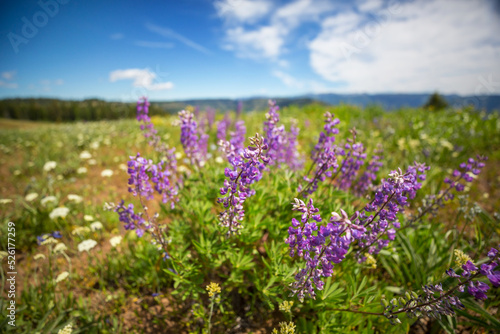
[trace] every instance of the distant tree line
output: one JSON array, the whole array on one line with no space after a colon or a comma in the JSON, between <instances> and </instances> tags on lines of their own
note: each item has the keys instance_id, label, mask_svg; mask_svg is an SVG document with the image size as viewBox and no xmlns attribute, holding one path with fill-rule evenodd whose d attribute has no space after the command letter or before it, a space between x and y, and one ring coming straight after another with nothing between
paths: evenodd
<instances>
[{"instance_id":1,"label":"distant tree line","mask_svg":"<svg viewBox=\"0 0 500 334\"><path fill-rule=\"evenodd\" d=\"M96 99L91 99L80 101L75 101L52 99L39 99L32 98L28 99L8 99L0 100L0 117L12 119L25 120L62 122L81 121L92 121L108 119L109 120L135 117L136 113L136 103L131 103L109 102ZM150 115L164 114L165 112L158 106L152 105L150 108Z\"/></svg>"}]
</instances>

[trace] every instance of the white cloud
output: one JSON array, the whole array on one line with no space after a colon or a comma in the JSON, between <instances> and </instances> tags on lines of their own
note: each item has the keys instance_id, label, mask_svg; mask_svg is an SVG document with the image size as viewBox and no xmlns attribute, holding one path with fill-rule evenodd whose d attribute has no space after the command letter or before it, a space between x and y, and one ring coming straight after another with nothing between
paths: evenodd
<instances>
[{"instance_id":1,"label":"white cloud","mask_svg":"<svg viewBox=\"0 0 500 334\"><path fill-rule=\"evenodd\" d=\"M239 58L264 59L280 62L279 58L282 54L287 52L285 45L289 38L292 31L305 22L312 21L318 21L320 16L334 8L331 2L322 0L297 0L275 9L273 14L271 14L265 24L249 27L247 23L251 22L268 14L268 7L257 15L255 10L250 19L238 18L237 14L233 13L230 9L226 9L227 13L235 16L235 20L226 20L227 25L225 33L224 44L225 49L234 51ZM215 3L216 9L220 13L219 7L220 1Z\"/></svg>"},{"instance_id":2,"label":"white cloud","mask_svg":"<svg viewBox=\"0 0 500 334\"><path fill-rule=\"evenodd\" d=\"M218 15L229 22L233 22L252 23L268 14L272 7L271 2L266 0L221 0L215 1L214 5Z\"/></svg>"},{"instance_id":3,"label":"white cloud","mask_svg":"<svg viewBox=\"0 0 500 334\"><path fill-rule=\"evenodd\" d=\"M213 54L209 50L199 44L180 34L168 28L162 27L149 23L145 25L147 29L164 37L177 40L187 46L200 52L208 55Z\"/></svg>"},{"instance_id":4,"label":"white cloud","mask_svg":"<svg viewBox=\"0 0 500 334\"><path fill-rule=\"evenodd\" d=\"M55 85L60 85L64 84L64 80L62 79L56 79L54 82Z\"/></svg>"},{"instance_id":5,"label":"white cloud","mask_svg":"<svg viewBox=\"0 0 500 334\"><path fill-rule=\"evenodd\" d=\"M365 12L371 12L379 10L384 7L384 1L382 0L363 0L358 2L358 6L357 7L360 11Z\"/></svg>"},{"instance_id":6,"label":"white cloud","mask_svg":"<svg viewBox=\"0 0 500 334\"><path fill-rule=\"evenodd\" d=\"M500 81L500 34L500 22L498 16L486 2L478 3L465 0L447 1L435 1L404 3L391 10L386 8L375 13L375 19L362 13L342 13L325 19L322 24L322 31L309 43L311 68L319 75L329 81L343 84L345 92L409 92L438 90L444 93L474 94L481 77L487 79L490 74L495 82ZM496 85L496 93L500 92L500 85Z\"/></svg>"},{"instance_id":7,"label":"white cloud","mask_svg":"<svg viewBox=\"0 0 500 334\"><path fill-rule=\"evenodd\" d=\"M142 87L148 90L167 90L173 88L173 82L160 82L154 83L157 77L155 73L150 71L147 69L134 69L116 70L111 72L109 78L110 82L115 82L121 80L133 80L133 87Z\"/></svg>"},{"instance_id":8,"label":"white cloud","mask_svg":"<svg viewBox=\"0 0 500 334\"><path fill-rule=\"evenodd\" d=\"M274 76L278 78L287 86L291 88L299 88L299 89L304 87L304 84L290 75L284 72L277 70L276 70L272 72L273 76Z\"/></svg>"},{"instance_id":9,"label":"white cloud","mask_svg":"<svg viewBox=\"0 0 500 334\"><path fill-rule=\"evenodd\" d=\"M1 77L7 80L9 80L13 79L16 74L16 71L6 71L1 73Z\"/></svg>"},{"instance_id":10,"label":"white cloud","mask_svg":"<svg viewBox=\"0 0 500 334\"><path fill-rule=\"evenodd\" d=\"M135 42L135 45L148 48L158 48L169 49L174 47L174 44L172 43L164 42L160 42L144 41L140 40Z\"/></svg>"},{"instance_id":11,"label":"white cloud","mask_svg":"<svg viewBox=\"0 0 500 334\"><path fill-rule=\"evenodd\" d=\"M0 88L5 88L14 89L18 88L18 84L16 83L8 82L1 80L0 81Z\"/></svg>"},{"instance_id":12,"label":"white cloud","mask_svg":"<svg viewBox=\"0 0 500 334\"><path fill-rule=\"evenodd\" d=\"M239 57L246 58L251 58L258 59L262 58L277 59L277 58L283 50L285 32L276 26L265 26L256 30L248 31L241 27L232 28L227 31L225 48L229 50L234 50Z\"/></svg>"}]
</instances>

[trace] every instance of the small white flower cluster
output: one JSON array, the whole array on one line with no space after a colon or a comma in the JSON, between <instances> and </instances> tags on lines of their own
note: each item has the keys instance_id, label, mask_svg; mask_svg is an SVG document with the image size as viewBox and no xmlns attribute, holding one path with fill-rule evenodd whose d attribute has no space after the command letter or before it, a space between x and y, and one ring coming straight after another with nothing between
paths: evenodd
<instances>
[{"instance_id":1,"label":"small white flower cluster","mask_svg":"<svg viewBox=\"0 0 500 334\"><path fill-rule=\"evenodd\" d=\"M78 251L81 252L87 251L88 252L92 249L97 245L97 243L96 241L91 239L89 239L82 241L78 246Z\"/></svg>"},{"instance_id":2,"label":"small white flower cluster","mask_svg":"<svg viewBox=\"0 0 500 334\"><path fill-rule=\"evenodd\" d=\"M59 208L55 208L49 215L49 217L53 220L57 219L58 218L64 218L68 215L69 211L69 209L65 207L57 207Z\"/></svg>"}]
</instances>

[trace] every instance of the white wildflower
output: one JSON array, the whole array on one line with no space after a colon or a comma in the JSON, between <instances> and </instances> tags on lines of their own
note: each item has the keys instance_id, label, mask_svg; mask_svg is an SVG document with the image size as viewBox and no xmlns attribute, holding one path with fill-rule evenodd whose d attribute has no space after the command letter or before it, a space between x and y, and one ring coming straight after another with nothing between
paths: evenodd
<instances>
[{"instance_id":1,"label":"white wildflower","mask_svg":"<svg viewBox=\"0 0 500 334\"><path fill-rule=\"evenodd\" d=\"M90 232L90 228L85 226L78 226L72 231L72 235L80 235L85 233L89 233Z\"/></svg>"},{"instance_id":2,"label":"white wildflower","mask_svg":"<svg viewBox=\"0 0 500 334\"><path fill-rule=\"evenodd\" d=\"M109 240L111 245L113 248L117 246L121 243L122 239L122 236L116 236L114 237L113 237Z\"/></svg>"},{"instance_id":3,"label":"white wildflower","mask_svg":"<svg viewBox=\"0 0 500 334\"><path fill-rule=\"evenodd\" d=\"M216 157L215 160L216 163L222 164L224 161L222 157Z\"/></svg>"},{"instance_id":4,"label":"white wildflower","mask_svg":"<svg viewBox=\"0 0 500 334\"><path fill-rule=\"evenodd\" d=\"M111 177L113 175L113 171L109 169L106 169L102 171L101 174L102 177Z\"/></svg>"},{"instance_id":5,"label":"white wildflower","mask_svg":"<svg viewBox=\"0 0 500 334\"><path fill-rule=\"evenodd\" d=\"M54 196L47 196L43 198L42 197L41 201L40 201L43 206L46 206L48 202L49 203L55 203L57 202L57 198Z\"/></svg>"},{"instance_id":6,"label":"white wildflower","mask_svg":"<svg viewBox=\"0 0 500 334\"><path fill-rule=\"evenodd\" d=\"M95 159L90 159L89 161L88 159L88 164L91 165L96 165L97 163Z\"/></svg>"},{"instance_id":7,"label":"white wildflower","mask_svg":"<svg viewBox=\"0 0 500 334\"><path fill-rule=\"evenodd\" d=\"M97 244L96 240L88 239L83 241L78 245L78 251L80 252L87 251L87 252L94 248Z\"/></svg>"},{"instance_id":8,"label":"white wildflower","mask_svg":"<svg viewBox=\"0 0 500 334\"><path fill-rule=\"evenodd\" d=\"M0 199L0 204L8 204L13 202L13 200L11 199L6 198L4 199Z\"/></svg>"},{"instance_id":9,"label":"white wildflower","mask_svg":"<svg viewBox=\"0 0 500 334\"><path fill-rule=\"evenodd\" d=\"M39 253L39 254L34 255L34 259L37 260L44 259L46 258L44 254Z\"/></svg>"},{"instance_id":10,"label":"white wildflower","mask_svg":"<svg viewBox=\"0 0 500 334\"><path fill-rule=\"evenodd\" d=\"M54 247L53 252L54 253L56 254L61 253L67 250L67 248L65 244L63 243L59 243Z\"/></svg>"},{"instance_id":11,"label":"white wildflower","mask_svg":"<svg viewBox=\"0 0 500 334\"><path fill-rule=\"evenodd\" d=\"M77 174L84 174L88 172L86 171L88 171L86 167L81 167L77 169Z\"/></svg>"},{"instance_id":12,"label":"white wildflower","mask_svg":"<svg viewBox=\"0 0 500 334\"><path fill-rule=\"evenodd\" d=\"M123 164L120 164L118 168L121 170L126 172L127 170L128 172L128 168L127 165L122 163Z\"/></svg>"},{"instance_id":13,"label":"white wildflower","mask_svg":"<svg viewBox=\"0 0 500 334\"><path fill-rule=\"evenodd\" d=\"M80 203L84 200L83 199L81 196L74 194L68 194L67 198L69 198L67 199L76 203Z\"/></svg>"},{"instance_id":14,"label":"white wildflower","mask_svg":"<svg viewBox=\"0 0 500 334\"><path fill-rule=\"evenodd\" d=\"M87 160L92 158L92 155L87 151L82 151L79 156L81 160Z\"/></svg>"},{"instance_id":15,"label":"white wildflower","mask_svg":"<svg viewBox=\"0 0 500 334\"><path fill-rule=\"evenodd\" d=\"M72 328L72 324L69 324L64 327L64 328L59 330L57 334L71 334L73 329Z\"/></svg>"},{"instance_id":16,"label":"white wildflower","mask_svg":"<svg viewBox=\"0 0 500 334\"><path fill-rule=\"evenodd\" d=\"M13 173L14 176L18 176L21 175L21 171L19 170L15 170Z\"/></svg>"},{"instance_id":17,"label":"white wildflower","mask_svg":"<svg viewBox=\"0 0 500 334\"><path fill-rule=\"evenodd\" d=\"M57 164L55 161L49 161L45 163L43 169L44 171L48 172L56 168Z\"/></svg>"},{"instance_id":18,"label":"white wildflower","mask_svg":"<svg viewBox=\"0 0 500 334\"><path fill-rule=\"evenodd\" d=\"M59 274L55 280L56 283L58 283L66 279L69 275L70 274L66 271L65 271L60 274Z\"/></svg>"},{"instance_id":19,"label":"white wildflower","mask_svg":"<svg viewBox=\"0 0 500 334\"><path fill-rule=\"evenodd\" d=\"M55 208L49 215L50 218L54 220L58 218L65 218L69 212L69 209L65 207L57 207L59 208Z\"/></svg>"},{"instance_id":20,"label":"white wildflower","mask_svg":"<svg viewBox=\"0 0 500 334\"><path fill-rule=\"evenodd\" d=\"M96 141L92 142L89 146L90 148L95 150L99 148L99 144L100 145L98 141Z\"/></svg>"},{"instance_id":21,"label":"white wildflower","mask_svg":"<svg viewBox=\"0 0 500 334\"><path fill-rule=\"evenodd\" d=\"M94 220L93 216L89 215L84 215L84 220L87 221L92 221Z\"/></svg>"},{"instance_id":22,"label":"white wildflower","mask_svg":"<svg viewBox=\"0 0 500 334\"><path fill-rule=\"evenodd\" d=\"M103 226L101 222L97 221L90 224L90 229L93 231L102 230L103 228Z\"/></svg>"},{"instance_id":23,"label":"white wildflower","mask_svg":"<svg viewBox=\"0 0 500 334\"><path fill-rule=\"evenodd\" d=\"M40 245L46 245L53 244L57 244L58 242L55 238L51 237L48 237L48 238L41 242Z\"/></svg>"},{"instance_id":24,"label":"white wildflower","mask_svg":"<svg viewBox=\"0 0 500 334\"><path fill-rule=\"evenodd\" d=\"M38 197L38 194L36 193L30 193L26 195L25 198L26 201L30 202L34 200Z\"/></svg>"}]
</instances>

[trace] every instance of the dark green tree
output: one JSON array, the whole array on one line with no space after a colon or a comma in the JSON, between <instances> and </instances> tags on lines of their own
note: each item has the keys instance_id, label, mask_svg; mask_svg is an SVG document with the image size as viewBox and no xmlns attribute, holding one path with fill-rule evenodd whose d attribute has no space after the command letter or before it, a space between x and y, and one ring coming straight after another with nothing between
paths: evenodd
<instances>
[{"instance_id":1,"label":"dark green tree","mask_svg":"<svg viewBox=\"0 0 500 334\"><path fill-rule=\"evenodd\" d=\"M448 104L444 97L439 94L440 93L435 92L430 96L428 101L427 102L423 107L426 109L431 110L440 110L444 109L448 107Z\"/></svg>"}]
</instances>

